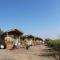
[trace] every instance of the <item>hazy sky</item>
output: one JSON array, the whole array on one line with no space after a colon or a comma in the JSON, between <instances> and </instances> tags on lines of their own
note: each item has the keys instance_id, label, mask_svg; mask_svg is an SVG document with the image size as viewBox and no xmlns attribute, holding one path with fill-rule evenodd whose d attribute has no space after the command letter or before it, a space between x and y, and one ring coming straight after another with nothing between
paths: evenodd
<instances>
[{"instance_id":1,"label":"hazy sky","mask_svg":"<svg viewBox=\"0 0 60 60\"><path fill-rule=\"evenodd\" d=\"M32 34L36 36L39 36L43 38L47 38L48 37L53 38L60 37L60 0L0 0L0 28L3 30L9 30L11 28L16 28L16 27L21 29L25 34Z\"/></svg>"}]
</instances>

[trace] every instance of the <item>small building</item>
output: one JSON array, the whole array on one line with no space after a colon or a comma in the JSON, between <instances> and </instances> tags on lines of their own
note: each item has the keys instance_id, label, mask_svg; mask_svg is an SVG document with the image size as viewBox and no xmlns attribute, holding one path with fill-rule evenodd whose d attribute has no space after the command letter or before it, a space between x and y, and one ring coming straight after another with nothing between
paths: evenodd
<instances>
[{"instance_id":1,"label":"small building","mask_svg":"<svg viewBox=\"0 0 60 60\"><path fill-rule=\"evenodd\" d=\"M20 38L23 34L24 33L17 29L12 29L7 31L2 34L2 41L5 42L7 50L8 49L9 49L13 47L13 45L18 43L19 41L20 43Z\"/></svg>"},{"instance_id":2,"label":"small building","mask_svg":"<svg viewBox=\"0 0 60 60\"><path fill-rule=\"evenodd\" d=\"M39 45L43 43L43 39L38 37L35 37L36 45Z\"/></svg>"},{"instance_id":3,"label":"small building","mask_svg":"<svg viewBox=\"0 0 60 60\"><path fill-rule=\"evenodd\" d=\"M23 37L23 41L26 41L29 46L30 46L34 45L33 41L34 43L34 36L32 35L26 35L24 36Z\"/></svg>"}]
</instances>

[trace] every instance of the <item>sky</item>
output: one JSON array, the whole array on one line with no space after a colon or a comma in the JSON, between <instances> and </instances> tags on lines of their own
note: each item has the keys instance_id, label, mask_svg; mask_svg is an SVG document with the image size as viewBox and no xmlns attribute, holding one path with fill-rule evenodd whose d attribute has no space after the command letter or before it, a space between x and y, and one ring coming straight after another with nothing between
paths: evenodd
<instances>
[{"instance_id":1,"label":"sky","mask_svg":"<svg viewBox=\"0 0 60 60\"><path fill-rule=\"evenodd\" d=\"M26 34L32 34L32 35L44 38L55 38L60 37L60 0L0 0L0 28L5 31L10 29L13 28L17 28L21 29L24 33L24 34L28 35Z\"/></svg>"}]
</instances>

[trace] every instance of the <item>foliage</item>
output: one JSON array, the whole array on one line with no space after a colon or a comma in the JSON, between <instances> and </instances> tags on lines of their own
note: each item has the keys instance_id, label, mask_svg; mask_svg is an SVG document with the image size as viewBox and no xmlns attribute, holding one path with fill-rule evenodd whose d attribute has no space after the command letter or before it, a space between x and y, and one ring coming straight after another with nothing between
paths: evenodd
<instances>
[{"instance_id":1,"label":"foliage","mask_svg":"<svg viewBox=\"0 0 60 60\"><path fill-rule=\"evenodd\" d=\"M3 32L0 28L0 45L2 41L1 35L3 34Z\"/></svg>"},{"instance_id":2,"label":"foliage","mask_svg":"<svg viewBox=\"0 0 60 60\"><path fill-rule=\"evenodd\" d=\"M45 40L45 44L47 44L49 40L50 41L52 39L48 38L46 39Z\"/></svg>"},{"instance_id":3,"label":"foliage","mask_svg":"<svg viewBox=\"0 0 60 60\"><path fill-rule=\"evenodd\" d=\"M60 51L60 39L55 39L57 40L49 40L47 44L48 46L53 48L54 50L59 51Z\"/></svg>"},{"instance_id":4,"label":"foliage","mask_svg":"<svg viewBox=\"0 0 60 60\"><path fill-rule=\"evenodd\" d=\"M3 32L0 28L0 36Z\"/></svg>"},{"instance_id":5,"label":"foliage","mask_svg":"<svg viewBox=\"0 0 60 60\"><path fill-rule=\"evenodd\" d=\"M47 45L57 51L60 51L60 39L56 39L54 40L49 40L47 43Z\"/></svg>"},{"instance_id":6,"label":"foliage","mask_svg":"<svg viewBox=\"0 0 60 60\"><path fill-rule=\"evenodd\" d=\"M49 40L47 43L47 45L53 49L53 50L58 52L59 60L60 60L60 39L57 39L53 40Z\"/></svg>"}]
</instances>

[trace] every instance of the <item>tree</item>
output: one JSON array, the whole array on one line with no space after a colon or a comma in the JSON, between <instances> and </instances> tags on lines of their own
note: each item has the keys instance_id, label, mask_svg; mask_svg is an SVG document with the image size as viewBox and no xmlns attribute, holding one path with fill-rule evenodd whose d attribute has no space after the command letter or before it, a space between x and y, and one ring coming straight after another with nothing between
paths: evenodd
<instances>
[{"instance_id":1,"label":"tree","mask_svg":"<svg viewBox=\"0 0 60 60\"><path fill-rule=\"evenodd\" d=\"M3 32L0 28L0 45L2 40L1 36L3 33Z\"/></svg>"},{"instance_id":2,"label":"tree","mask_svg":"<svg viewBox=\"0 0 60 60\"><path fill-rule=\"evenodd\" d=\"M50 38L46 38L45 40L45 44L49 43L47 42L52 40Z\"/></svg>"},{"instance_id":3,"label":"tree","mask_svg":"<svg viewBox=\"0 0 60 60\"><path fill-rule=\"evenodd\" d=\"M1 34L2 36L3 32L0 28L0 36Z\"/></svg>"}]
</instances>

